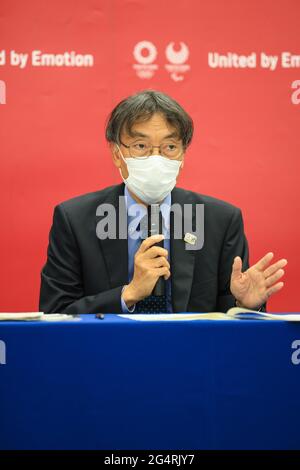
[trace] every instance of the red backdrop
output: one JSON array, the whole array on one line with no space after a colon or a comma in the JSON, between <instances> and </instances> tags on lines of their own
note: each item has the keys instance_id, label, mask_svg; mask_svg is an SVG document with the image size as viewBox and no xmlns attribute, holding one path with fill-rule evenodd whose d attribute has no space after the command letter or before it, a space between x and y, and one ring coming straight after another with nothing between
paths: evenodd
<instances>
[{"instance_id":1,"label":"red backdrop","mask_svg":"<svg viewBox=\"0 0 300 470\"><path fill-rule=\"evenodd\" d=\"M297 294L297 277L299 261L299 138L300 94L291 86L300 76L297 57L293 67L282 67L281 54L286 51L299 56L299 25L300 3L296 0L228 0L186 1L163 0L52 0L0 0L0 79L2 83L0 100L1 198L1 223L0 242L1 252L0 311L36 310L38 306L40 271L46 259L46 250L54 205L76 195L97 190L120 181L119 174L112 164L104 135L105 120L112 107L125 96L146 88L162 90L177 99L193 117L195 124L195 138L187 154L185 168L180 181L181 186L226 200L242 208L252 264L269 250L289 260L284 289L269 301L269 308L276 311L300 311ZM58 55L68 51L93 55L94 63L89 67L55 66L32 66L30 53L37 50ZM211 67L208 62L208 52L226 55L230 52L242 55L256 54L257 67ZM260 67L260 52L279 57L277 67L273 71ZM30 55L24 68L10 63L11 51ZM142 48L141 41L150 41L151 50ZM141 52L133 53L137 45Z\"/></svg>"}]
</instances>

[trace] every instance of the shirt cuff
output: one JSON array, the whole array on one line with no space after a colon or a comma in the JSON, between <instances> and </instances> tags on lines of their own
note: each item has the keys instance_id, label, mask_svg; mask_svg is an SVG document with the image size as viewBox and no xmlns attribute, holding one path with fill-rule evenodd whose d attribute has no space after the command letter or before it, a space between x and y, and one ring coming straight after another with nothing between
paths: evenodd
<instances>
[{"instance_id":1,"label":"shirt cuff","mask_svg":"<svg viewBox=\"0 0 300 470\"><path fill-rule=\"evenodd\" d=\"M124 290L127 285L124 285L122 289L121 296L121 304L122 312L125 313L133 313L135 309L135 303L131 308L127 307L126 303L123 298L122 294Z\"/></svg>"}]
</instances>

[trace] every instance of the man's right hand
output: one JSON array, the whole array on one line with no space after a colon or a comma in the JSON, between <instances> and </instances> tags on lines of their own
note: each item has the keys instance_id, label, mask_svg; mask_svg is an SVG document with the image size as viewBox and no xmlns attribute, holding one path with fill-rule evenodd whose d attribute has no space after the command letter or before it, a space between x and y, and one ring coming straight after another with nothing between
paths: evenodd
<instances>
[{"instance_id":1,"label":"man's right hand","mask_svg":"<svg viewBox=\"0 0 300 470\"><path fill-rule=\"evenodd\" d=\"M168 251L160 246L152 246L163 240L164 236L162 235L153 235L142 242L134 257L134 273L132 281L126 286L121 296L129 308L139 301L150 295L159 277L163 276L166 281L170 276L170 265L167 259L168 255Z\"/></svg>"}]
</instances>

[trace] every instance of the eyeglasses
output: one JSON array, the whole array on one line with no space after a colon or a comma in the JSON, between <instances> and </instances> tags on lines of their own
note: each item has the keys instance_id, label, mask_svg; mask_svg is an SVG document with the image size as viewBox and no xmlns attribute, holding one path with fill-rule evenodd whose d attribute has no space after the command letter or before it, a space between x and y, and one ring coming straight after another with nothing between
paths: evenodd
<instances>
[{"instance_id":1,"label":"eyeglasses","mask_svg":"<svg viewBox=\"0 0 300 470\"><path fill-rule=\"evenodd\" d=\"M124 146L125 148L129 149L130 156L133 158L147 158L151 155L153 155L153 148L159 148L159 153L160 155L169 159L180 159L183 154L183 148L182 144L172 142L164 143L159 146L154 146L148 142L140 140L142 141L137 141L129 145L124 144L120 140L120 144Z\"/></svg>"}]
</instances>

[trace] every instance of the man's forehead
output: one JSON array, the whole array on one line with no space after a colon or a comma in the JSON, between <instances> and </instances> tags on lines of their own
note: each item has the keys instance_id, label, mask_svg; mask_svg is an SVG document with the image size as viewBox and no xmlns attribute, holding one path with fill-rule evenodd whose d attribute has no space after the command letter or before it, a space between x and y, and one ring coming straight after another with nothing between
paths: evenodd
<instances>
[{"instance_id":1,"label":"man's forehead","mask_svg":"<svg viewBox=\"0 0 300 470\"><path fill-rule=\"evenodd\" d=\"M168 123L162 121L159 126L158 122L153 123L153 120L151 124L148 120L144 122L137 122L132 124L131 128L126 128L126 126L122 129L121 136L128 136L133 138L137 137L146 138L150 138L154 134L158 132L160 137L165 139L166 138L173 138L180 139L179 133L177 129Z\"/></svg>"}]
</instances>

